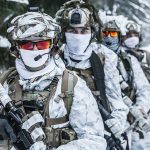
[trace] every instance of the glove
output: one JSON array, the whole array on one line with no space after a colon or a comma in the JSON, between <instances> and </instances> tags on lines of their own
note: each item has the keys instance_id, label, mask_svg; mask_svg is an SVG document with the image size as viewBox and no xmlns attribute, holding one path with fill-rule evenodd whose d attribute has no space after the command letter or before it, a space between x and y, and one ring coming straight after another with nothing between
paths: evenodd
<instances>
[{"instance_id":1,"label":"glove","mask_svg":"<svg viewBox=\"0 0 150 150\"><path fill-rule=\"evenodd\" d=\"M111 150L115 150L115 146L116 144L112 138L112 137L105 134L104 137L106 139L108 147L110 147L107 149Z\"/></svg>"},{"instance_id":2,"label":"glove","mask_svg":"<svg viewBox=\"0 0 150 150\"><path fill-rule=\"evenodd\" d=\"M138 125L140 129L146 132L149 132L150 130L150 126L147 119L142 118L142 119L139 120Z\"/></svg>"},{"instance_id":3,"label":"glove","mask_svg":"<svg viewBox=\"0 0 150 150\"><path fill-rule=\"evenodd\" d=\"M120 122L119 123L118 119L114 118L113 119L109 119L105 121L106 124L111 131L115 136L119 138L121 136L122 132L122 128Z\"/></svg>"},{"instance_id":4,"label":"glove","mask_svg":"<svg viewBox=\"0 0 150 150\"><path fill-rule=\"evenodd\" d=\"M14 133L12 128L9 124L7 120L4 116L0 116L0 134L3 138L5 140L9 139L13 141L14 142L16 142L17 139Z\"/></svg>"},{"instance_id":5,"label":"glove","mask_svg":"<svg viewBox=\"0 0 150 150\"><path fill-rule=\"evenodd\" d=\"M116 150L121 149L126 149L127 143L127 141L123 139L125 138L121 137L118 139L116 140L118 141L114 141L111 136L110 136L106 134L104 134L104 138L106 139L107 143L107 149L110 150L114 150L118 149Z\"/></svg>"},{"instance_id":6,"label":"glove","mask_svg":"<svg viewBox=\"0 0 150 150\"><path fill-rule=\"evenodd\" d=\"M137 107L139 106L134 106L132 109L133 116L138 120L138 127L142 130L146 132L150 131L150 126L148 122L148 118L147 120L148 116L147 114L144 110L144 109Z\"/></svg>"}]
</instances>

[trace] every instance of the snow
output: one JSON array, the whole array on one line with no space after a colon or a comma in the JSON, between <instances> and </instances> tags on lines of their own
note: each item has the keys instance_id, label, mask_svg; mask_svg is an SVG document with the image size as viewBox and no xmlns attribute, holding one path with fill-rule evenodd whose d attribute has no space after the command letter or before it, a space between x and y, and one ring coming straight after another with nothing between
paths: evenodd
<instances>
[{"instance_id":1,"label":"snow","mask_svg":"<svg viewBox=\"0 0 150 150\"><path fill-rule=\"evenodd\" d=\"M7 38L6 38L2 36L0 36L0 47L5 48L9 48L11 45Z\"/></svg>"},{"instance_id":2,"label":"snow","mask_svg":"<svg viewBox=\"0 0 150 150\"><path fill-rule=\"evenodd\" d=\"M8 0L6 1L11 1L21 3L28 5L29 5L29 1L27 0Z\"/></svg>"}]
</instances>

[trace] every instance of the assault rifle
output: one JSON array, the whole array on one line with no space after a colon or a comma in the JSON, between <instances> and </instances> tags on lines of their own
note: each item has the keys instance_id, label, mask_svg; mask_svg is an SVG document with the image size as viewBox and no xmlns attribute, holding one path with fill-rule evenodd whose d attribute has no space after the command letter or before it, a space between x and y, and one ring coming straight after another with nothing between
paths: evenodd
<instances>
[{"instance_id":1,"label":"assault rifle","mask_svg":"<svg viewBox=\"0 0 150 150\"><path fill-rule=\"evenodd\" d=\"M8 95L2 85L1 83L0 86L0 102L1 104L4 108L5 114L8 119L8 121L13 129L17 139L18 140L14 141L13 145L17 148L22 150L26 150L28 149L35 143L31 137L30 133L28 132L24 129L22 129L22 123L23 125L22 119L25 115L21 109L17 109Z\"/></svg>"}]
</instances>

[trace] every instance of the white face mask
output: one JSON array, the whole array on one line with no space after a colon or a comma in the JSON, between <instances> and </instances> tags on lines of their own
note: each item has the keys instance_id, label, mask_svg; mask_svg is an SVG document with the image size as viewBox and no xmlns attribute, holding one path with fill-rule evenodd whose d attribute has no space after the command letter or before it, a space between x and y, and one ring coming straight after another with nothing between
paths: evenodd
<instances>
[{"instance_id":1,"label":"white face mask","mask_svg":"<svg viewBox=\"0 0 150 150\"><path fill-rule=\"evenodd\" d=\"M107 47L116 53L117 51L118 53L119 47L119 38L117 37L113 37L115 38L108 36L103 38L103 42L102 43Z\"/></svg>"},{"instance_id":2,"label":"white face mask","mask_svg":"<svg viewBox=\"0 0 150 150\"><path fill-rule=\"evenodd\" d=\"M36 68L37 68L43 65L48 61L49 57L49 51L50 51L49 49L41 50L28 50L20 49L20 56L25 66L26 66L32 69L32 68L36 70ZM40 55L42 56L36 61L35 58L37 58L37 56L41 56Z\"/></svg>"},{"instance_id":3,"label":"white face mask","mask_svg":"<svg viewBox=\"0 0 150 150\"><path fill-rule=\"evenodd\" d=\"M85 54L83 53L87 53L85 51L89 45L90 43L91 37L91 33L89 34L77 34L69 33L65 33L66 39L66 43L68 44L66 44L68 48L70 56L72 55L81 56Z\"/></svg>"},{"instance_id":4,"label":"white face mask","mask_svg":"<svg viewBox=\"0 0 150 150\"><path fill-rule=\"evenodd\" d=\"M129 37L131 38L127 38L124 42L125 46L127 46L129 48L135 48L139 43L139 37Z\"/></svg>"}]
</instances>

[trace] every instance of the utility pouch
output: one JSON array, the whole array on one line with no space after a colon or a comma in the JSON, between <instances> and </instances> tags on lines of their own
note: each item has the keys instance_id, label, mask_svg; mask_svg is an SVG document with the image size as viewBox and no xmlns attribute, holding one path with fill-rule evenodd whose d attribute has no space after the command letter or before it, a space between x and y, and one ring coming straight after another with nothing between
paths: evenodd
<instances>
[{"instance_id":1,"label":"utility pouch","mask_svg":"<svg viewBox=\"0 0 150 150\"><path fill-rule=\"evenodd\" d=\"M50 127L45 127L45 131L46 137L45 142L48 147L56 147L56 148L60 146L61 145L66 144L71 141L75 140L77 136L76 135L75 131L72 129L66 128L58 129L54 129Z\"/></svg>"},{"instance_id":2,"label":"utility pouch","mask_svg":"<svg viewBox=\"0 0 150 150\"><path fill-rule=\"evenodd\" d=\"M77 139L77 136L74 130L72 129L67 128L63 128L61 131L60 138L61 144L67 144L67 143L76 139Z\"/></svg>"},{"instance_id":3,"label":"utility pouch","mask_svg":"<svg viewBox=\"0 0 150 150\"><path fill-rule=\"evenodd\" d=\"M60 131L58 129L54 129L50 127L45 127L44 129L46 136L45 142L48 147L57 147L61 145L60 142L59 137L60 137L59 133L60 135Z\"/></svg>"}]
</instances>

